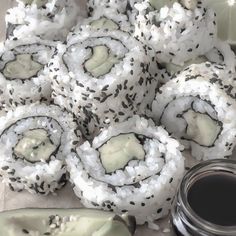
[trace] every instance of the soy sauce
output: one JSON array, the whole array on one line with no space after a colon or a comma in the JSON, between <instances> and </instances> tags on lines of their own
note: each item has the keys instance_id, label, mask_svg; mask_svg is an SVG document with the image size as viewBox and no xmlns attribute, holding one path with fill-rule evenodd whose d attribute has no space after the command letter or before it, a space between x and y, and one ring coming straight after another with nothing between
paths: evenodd
<instances>
[{"instance_id":1,"label":"soy sauce","mask_svg":"<svg viewBox=\"0 0 236 236\"><path fill-rule=\"evenodd\" d=\"M214 224L222 226L236 226L236 179L235 175L230 173L224 172L212 173L204 176L195 181L189 189L187 195L187 199L189 204L192 209L198 216L207 221Z\"/></svg>"}]
</instances>

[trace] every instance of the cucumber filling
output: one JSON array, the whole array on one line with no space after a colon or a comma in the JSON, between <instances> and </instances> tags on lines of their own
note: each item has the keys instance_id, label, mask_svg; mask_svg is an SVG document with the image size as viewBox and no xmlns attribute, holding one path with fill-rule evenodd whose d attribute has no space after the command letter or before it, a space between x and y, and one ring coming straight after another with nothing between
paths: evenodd
<instances>
[{"instance_id":1,"label":"cucumber filling","mask_svg":"<svg viewBox=\"0 0 236 236\"><path fill-rule=\"evenodd\" d=\"M117 24L113 21L105 17L103 17L97 20L92 21L90 25L91 25L92 28L97 29L102 29L113 30L117 30L119 29L119 25Z\"/></svg>"},{"instance_id":2,"label":"cucumber filling","mask_svg":"<svg viewBox=\"0 0 236 236\"><path fill-rule=\"evenodd\" d=\"M187 123L187 127L186 132L187 138L189 138L193 140L199 144L203 146L212 146L217 138L220 132L221 128L216 120L213 120L209 115L196 112L192 110L189 110L183 114L183 117Z\"/></svg>"},{"instance_id":3,"label":"cucumber filling","mask_svg":"<svg viewBox=\"0 0 236 236\"><path fill-rule=\"evenodd\" d=\"M50 158L51 155L56 149L57 148L52 142L48 136L48 133L43 129L35 129L26 132L23 134L23 138L19 141L14 149L14 153L18 158L25 159L30 162L35 163L33 162L46 161Z\"/></svg>"},{"instance_id":4,"label":"cucumber filling","mask_svg":"<svg viewBox=\"0 0 236 236\"><path fill-rule=\"evenodd\" d=\"M92 54L90 58L86 61L84 65L87 72L89 72L92 76L97 77L99 77L109 73L113 66L119 62L119 58L117 58L117 56L111 54L109 48L103 45L99 45L92 48Z\"/></svg>"},{"instance_id":5,"label":"cucumber filling","mask_svg":"<svg viewBox=\"0 0 236 236\"><path fill-rule=\"evenodd\" d=\"M49 1L47 0L21 0L21 3L22 1L25 5L29 5L36 4L38 8L42 7L44 5Z\"/></svg>"},{"instance_id":6,"label":"cucumber filling","mask_svg":"<svg viewBox=\"0 0 236 236\"><path fill-rule=\"evenodd\" d=\"M28 54L21 54L16 56L16 60L8 62L5 67L3 71L4 76L10 79L20 79L24 80L25 79L29 79L37 75L37 74L43 67L44 66L37 62L32 59L32 55Z\"/></svg>"},{"instance_id":7,"label":"cucumber filling","mask_svg":"<svg viewBox=\"0 0 236 236\"><path fill-rule=\"evenodd\" d=\"M119 169L121 169L125 167L129 161L134 160L144 160L145 156L145 152L142 145L141 145L139 140L138 140L134 134L123 134L112 138L105 144L101 147L99 149L101 161L107 173L111 173Z\"/></svg>"}]
</instances>

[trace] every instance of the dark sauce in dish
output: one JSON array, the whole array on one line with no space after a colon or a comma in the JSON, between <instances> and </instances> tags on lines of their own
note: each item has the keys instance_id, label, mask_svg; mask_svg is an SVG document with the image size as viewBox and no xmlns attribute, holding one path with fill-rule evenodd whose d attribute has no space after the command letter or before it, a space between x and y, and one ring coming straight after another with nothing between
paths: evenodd
<instances>
[{"instance_id":1,"label":"dark sauce in dish","mask_svg":"<svg viewBox=\"0 0 236 236\"><path fill-rule=\"evenodd\" d=\"M225 172L223 173L212 173L208 175L202 177L195 181L189 189L188 191L187 198L189 204L192 209L198 216L207 221L214 224L222 226L236 226L236 175L229 173Z\"/></svg>"}]
</instances>

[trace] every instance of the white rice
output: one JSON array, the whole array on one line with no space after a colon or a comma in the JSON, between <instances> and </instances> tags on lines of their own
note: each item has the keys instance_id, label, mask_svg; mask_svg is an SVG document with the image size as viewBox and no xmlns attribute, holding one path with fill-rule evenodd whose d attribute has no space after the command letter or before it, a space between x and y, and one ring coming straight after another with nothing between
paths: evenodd
<instances>
[{"instance_id":1,"label":"white rice","mask_svg":"<svg viewBox=\"0 0 236 236\"><path fill-rule=\"evenodd\" d=\"M108 8L117 10L120 13L124 13L126 10L126 8L128 0L89 0L87 1L88 15L91 16L98 11Z\"/></svg>"}]
</instances>

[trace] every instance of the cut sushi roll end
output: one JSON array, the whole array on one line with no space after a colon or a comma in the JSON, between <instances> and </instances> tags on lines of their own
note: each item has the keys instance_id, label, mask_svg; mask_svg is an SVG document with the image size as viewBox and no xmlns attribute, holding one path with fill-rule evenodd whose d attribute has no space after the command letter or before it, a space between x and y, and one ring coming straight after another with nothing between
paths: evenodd
<instances>
[{"instance_id":1,"label":"cut sushi roll end","mask_svg":"<svg viewBox=\"0 0 236 236\"><path fill-rule=\"evenodd\" d=\"M184 145L186 149L190 149L192 156L199 160L226 158L232 155L233 148L236 144L236 123L235 119L236 113L236 103L235 99L236 95L234 75L231 71L227 70L226 66L208 62L191 65L181 72L175 74L172 79L160 88L152 105L152 115L155 121L163 126L176 138Z\"/></svg>"},{"instance_id":2,"label":"cut sushi roll end","mask_svg":"<svg viewBox=\"0 0 236 236\"><path fill-rule=\"evenodd\" d=\"M61 110L58 106L52 105L40 104L36 103L31 105L19 106L13 110L7 112L4 116L0 117L0 153L1 157L0 164L0 175L4 183L8 185L12 191L21 191L25 189L32 193L46 195L54 192L64 186L67 180L67 174L65 164L65 157L70 154L81 141L81 134L77 124L74 120L73 115Z\"/></svg>"},{"instance_id":3,"label":"cut sushi roll end","mask_svg":"<svg viewBox=\"0 0 236 236\"><path fill-rule=\"evenodd\" d=\"M91 143L86 142L76 149L76 153L72 153L66 160L71 182L74 186L74 191L81 201L83 205L89 208L96 208L111 211L120 214L127 212L129 214L135 216L138 224L143 224L147 222L154 226L153 221L168 215L178 185L184 173L184 159L180 151L181 147L177 141L171 138L163 128L155 126L151 120L134 116L126 121L115 124L103 130Z\"/></svg>"}]
</instances>

